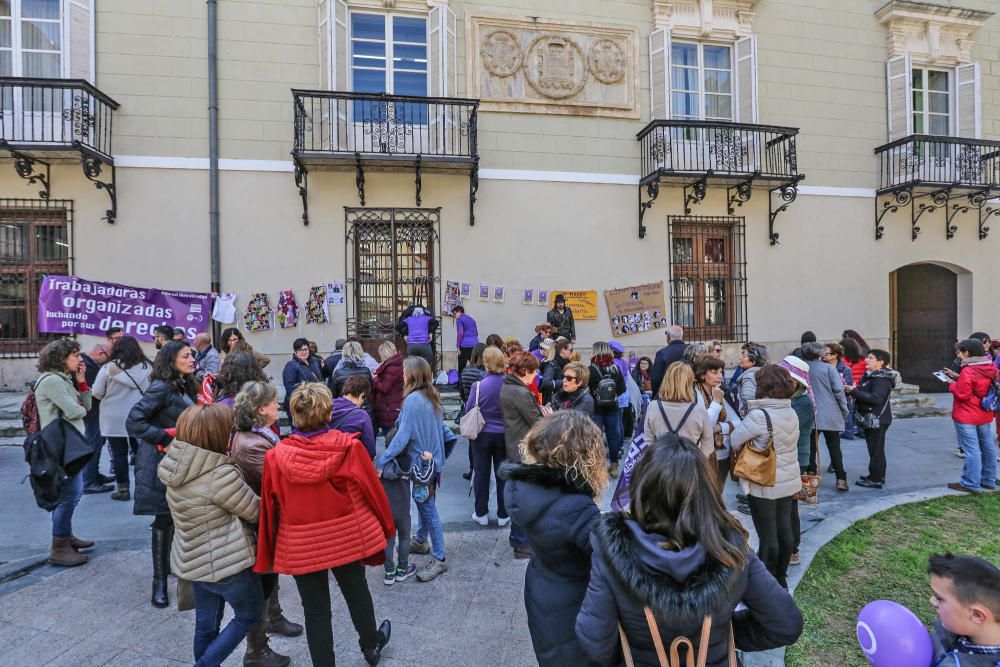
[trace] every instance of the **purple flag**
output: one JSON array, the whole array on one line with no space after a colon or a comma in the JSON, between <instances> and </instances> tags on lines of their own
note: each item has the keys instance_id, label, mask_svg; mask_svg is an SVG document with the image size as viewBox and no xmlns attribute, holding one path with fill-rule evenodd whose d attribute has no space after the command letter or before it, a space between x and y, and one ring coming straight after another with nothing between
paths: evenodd
<instances>
[{"instance_id":1,"label":"purple flag","mask_svg":"<svg viewBox=\"0 0 1000 667\"><path fill-rule=\"evenodd\" d=\"M38 326L41 333L83 334L103 336L106 329L114 326L121 327L125 333L141 341L152 341L154 327L164 324L183 330L188 340L207 329L212 309L212 295L207 293L173 291L133 287L119 284L86 280L78 277L48 274L41 282L38 301Z\"/></svg>"}]
</instances>

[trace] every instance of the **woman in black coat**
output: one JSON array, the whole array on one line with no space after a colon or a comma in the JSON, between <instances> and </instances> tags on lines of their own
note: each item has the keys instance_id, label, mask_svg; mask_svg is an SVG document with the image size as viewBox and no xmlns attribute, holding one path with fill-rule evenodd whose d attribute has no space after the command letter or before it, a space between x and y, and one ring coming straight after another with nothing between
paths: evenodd
<instances>
[{"instance_id":1,"label":"woman in black coat","mask_svg":"<svg viewBox=\"0 0 1000 667\"><path fill-rule=\"evenodd\" d=\"M601 497L609 481L604 463L604 443L601 431L587 415L575 410L566 410L541 419L531 429L522 441L523 463L506 463L501 469L501 476L507 480L504 493L508 513L527 535L528 542L534 553L526 570L524 597L532 643L540 667L584 667L591 664L577 640L574 625L587 585L590 568L590 530L600 513L595 501Z\"/></svg>"},{"instance_id":2,"label":"woman in black coat","mask_svg":"<svg viewBox=\"0 0 1000 667\"><path fill-rule=\"evenodd\" d=\"M802 631L803 617L788 592L783 589L754 554L738 521L724 509L717 490L716 473L692 441L666 434L644 453L633 471L630 486L631 505L629 511L607 513L598 521L591 539L593 554L589 585L575 626L579 641L588 656L601 665L625 665L623 650L628 650L636 665L659 665L645 609L650 609L664 646L669 647L677 637L689 638L706 667L726 667L730 664L731 640L742 651L762 651L794 643ZM619 624L627 640L627 647L620 641ZM747 608L733 612L741 602Z\"/></svg>"},{"instance_id":3,"label":"woman in black coat","mask_svg":"<svg viewBox=\"0 0 1000 667\"><path fill-rule=\"evenodd\" d=\"M195 402L199 387L194 377L195 363L191 348L185 341L171 341L164 346L155 359L150 384L144 395L130 410L126 423L127 434L139 442L136 456L134 514L154 516L152 540L153 577L151 602L154 607L168 607L167 580L170 547L173 534L173 523L166 500L164 487L157 476L157 469L166 448L173 439L172 431L181 413Z\"/></svg>"},{"instance_id":4,"label":"woman in black coat","mask_svg":"<svg viewBox=\"0 0 1000 667\"><path fill-rule=\"evenodd\" d=\"M297 338L293 343L293 358L286 363L281 377L285 390L285 394L283 406L286 413L290 415L289 403L291 395L298 386L305 382L322 382L324 379L321 367L316 363L311 354L308 340L304 338Z\"/></svg>"}]
</instances>

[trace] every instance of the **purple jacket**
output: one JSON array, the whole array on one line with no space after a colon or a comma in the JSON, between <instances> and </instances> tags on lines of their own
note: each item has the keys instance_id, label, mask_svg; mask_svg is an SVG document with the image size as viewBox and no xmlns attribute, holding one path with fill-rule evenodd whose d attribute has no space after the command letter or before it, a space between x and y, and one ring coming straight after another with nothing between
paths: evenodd
<instances>
[{"instance_id":1,"label":"purple jacket","mask_svg":"<svg viewBox=\"0 0 1000 667\"><path fill-rule=\"evenodd\" d=\"M457 343L457 348L469 348L473 347L479 342L478 337L478 331L476 321L464 313L456 319Z\"/></svg>"},{"instance_id":2,"label":"purple jacket","mask_svg":"<svg viewBox=\"0 0 1000 667\"><path fill-rule=\"evenodd\" d=\"M357 434L372 459L374 459L376 452L376 440L371 419L367 412L362 408L358 407L347 398L342 397L334 400L333 402L330 426L336 430L351 435Z\"/></svg>"},{"instance_id":3,"label":"purple jacket","mask_svg":"<svg viewBox=\"0 0 1000 667\"><path fill-rule=\"evenodd\" d=\"M430 342L429 331L429 323L433 319L425 314L420 316L411 316L403 320L407 328L407 342L410 344L426 344Z\"/></svg>"},{"instance_id":4,"label":"purple jacket","mask_svg":"<svg viewBox=\"0 0 1000 667\"><path fill-rule=\"evenodd\" d=\"M503 417L500 405L500 394L505 375L501 373L489 373L479 383L479 407L485 420L484 433L504 433ZM466 412L469 412L476 403L476 387L474 383L470 389L468 401L466 403Z\"/></svg>"}]
</instances>

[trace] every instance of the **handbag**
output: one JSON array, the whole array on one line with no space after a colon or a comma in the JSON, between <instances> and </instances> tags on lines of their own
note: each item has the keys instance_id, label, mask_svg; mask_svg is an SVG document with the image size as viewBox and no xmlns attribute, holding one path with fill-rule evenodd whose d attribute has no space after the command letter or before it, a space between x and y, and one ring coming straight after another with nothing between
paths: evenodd
<instances>
[{"instance_id":1,"label":"handbag","mask_svg":"<svg viewBox=\"0 0 1000 667\"><path fill-rule=\"evenodd\" d=\"M812 437L815 438L816 450L816 474L803 474L800 476L801 480L801 489L792 496L797 501L803 502L814 505L818 503L818 493L822 478L822 474L821 449L818 440L818 431L813 431Z\"/></svg>"},{"instance_id":2,"label":"handbag","mask_svg":"<svg viewBox=\"0 0 1000 667\"><path fill-rule=\"evenodd\" d=\"M478 404L480 392L480 382L475 382L475 405L460 419L460 432L462 436L470 440L476 439L485 426L485 419Z\"/></svg>"},{"instance_id":3,"label":"handbag","mask_svg":"<svg viewBox=\"0 0 1000 667\"><path fill-rule=\"evenodd\" d=\"M705 616L702 626L699 645L697 651L689 638L682 636L676 637L671 643L670 648L669 659L651 609L646 605L644 612L654 645L660 667L704 667L707 661L712 621L711 616ZM634 667L634 661L627 637L620 623L618 629L623 651L623 657L627 667ZM730 622L728 647L729 667L737 667L738 663L736 654L733 630ZM686 659L682 665L679 653L682 646L686 648Z\"/></svg>"},{"instance_id":4,"label":"handbag","mask_svg":"<svg viewBox=\"0 0 1000 667\"><path fill-rule=\"evenodd\" d=\"M862 414L856 411L854 417L856 425L860 428L865 429L878 429L881 425L881 418L889 404L891 397L891 391L887 397L882 409L876 414L874 411Z\"/></svg>"},{"instance_id":5,"label":"handbag","mask_svg":"<svg viewBox=\"0 0 1000 667\"><path fill-rule=\"evenodd\" d=\"M768 433L767 447L762 453L748 444L742 448L735 464L734 474L738 477L765 487L774 487L776 482L776 454L773 439L773 426L767 410L760 409L765 417Z\"/></svg>"}]
</instances>

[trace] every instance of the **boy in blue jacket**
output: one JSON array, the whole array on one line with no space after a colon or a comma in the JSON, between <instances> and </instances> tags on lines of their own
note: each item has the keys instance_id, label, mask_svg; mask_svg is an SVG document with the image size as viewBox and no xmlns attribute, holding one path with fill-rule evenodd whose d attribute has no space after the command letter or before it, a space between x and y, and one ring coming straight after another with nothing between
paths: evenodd
<instances>
[{"instance_id":1,"label":"boy in blue jacket","mask_svg":"<svg viewBox=\"0 0 1000 667\"><path fill-rule=\"evenodd\" d=\"M932 591L931 602L937 612L938 620L934 623L932 637L935 652L934 667L997 667L1000 663L1000 569L991 563L978 557L946 553L930 555L928 569Z\"/></svg>"}]
</instances>

